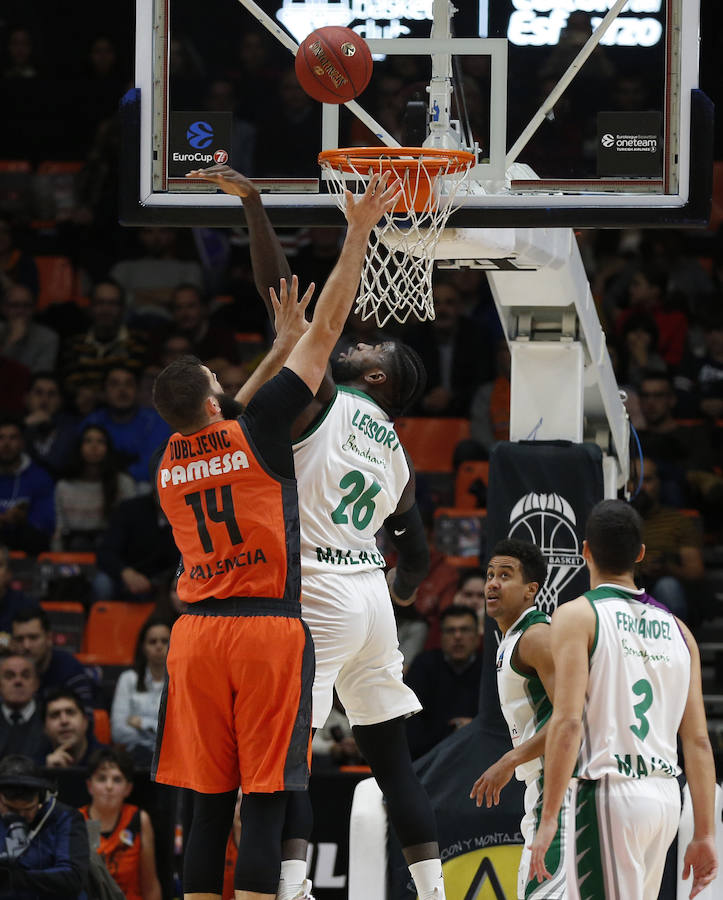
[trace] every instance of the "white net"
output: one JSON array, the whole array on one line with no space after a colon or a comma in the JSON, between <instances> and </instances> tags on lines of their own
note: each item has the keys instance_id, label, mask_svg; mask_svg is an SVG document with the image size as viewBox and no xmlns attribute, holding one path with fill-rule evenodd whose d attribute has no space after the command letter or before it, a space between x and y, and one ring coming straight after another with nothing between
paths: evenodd
<instances>
[{"instance_id":1,"label":"white net","mask_svg":"<svg viewBox=\"0 0 723 900\"><path fill-rule=\"evenodd\" d=\"M422 321L435 318L432 291L432 277L436 244L455 205L455 198L475 158L471 153L423 148L402 148L391 152L383 148L354 148L321 154L319 159L340 207L344 208L344 189L356 194L363 193L372 174L391 170L401 183L404 199L373 229L368 246L355 310L364 320L373 317L381 328L392 318L403 324L412 314ZM369 157L359 156L369 152Z\"/></svg>"}]
</instances>

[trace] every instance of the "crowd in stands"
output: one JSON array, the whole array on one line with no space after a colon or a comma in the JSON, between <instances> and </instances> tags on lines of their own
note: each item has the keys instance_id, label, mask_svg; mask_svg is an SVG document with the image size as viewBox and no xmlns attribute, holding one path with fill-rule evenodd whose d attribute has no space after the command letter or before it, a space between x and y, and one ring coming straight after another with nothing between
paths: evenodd
<instances>
[{"instance_id":1,"label":"crowd in stands","mask_svg":"<svg viewBox=\"0 0 723 900\"><path fill-rule=\"evenodd\" d=\"M148 782L170 630L179 609L172 584L178 558L171 531L151 492L151 454L170 432L150 403L152 381L161 368L184 353L194 353L214 368L225 391L233 397L271 343L265 312L253 284L246 236L241 229L120 228L117 219L119 132L117 100L130 83L130 36L123 15L107 13L108 34L86 25L76 34L53 13L40 29L19 10L17 22L0 13L0 90L12 128L0 156L36 167L44 160L79 161L73 176L61 175L42 206L33 194L0 190L0 809L17 801L3 785L5 758L19 771L52 773L60 787L59 800L97 824L96 846L128 896L152 900L173 896L173 826L178 817L176 794ZM681 231L586 231L577 235L613 363L642 450L631 468L634 500L645 521L646 560L640 576L651 592L694 626L716 611L705 577L708 558L723 564L723 230L694 234ZM419 352L428 372L427 388L412 416L469 420L469 437L454 461L487 459L495 443L509 438L510 356L483 271L438 272L434 285L435 321L382 331L352 315L341 344L399 335ZM170 94L176 109L234 109L234 165L251 176L308 174L315 166L319 113L264 33L249 29L213 71L179 19L172 40ZM430 530L431 570L412 607L396 610L407 678L426 707L408 726L415 757L470 720L477 710L484 623L484 571L455 564L433 544L434 495L421 472L418 497ZM45 554L91 554L89 567L65 580L86 615L93 604L131 602L153 607L125 667L85 665L59 644L46 608L48 584L25 589L17 571L30 559ZM301 283L323 284L336 259L342 236L337 228L308 228L282 235ZM394 57L377 79L376 115L392 133L400 133L405 104L415 82L404 58ZM314 740L315 756L330 765L363 763L342 710L338 708ZM68 38L60 70L67 85L82 85L83 102L70 109L47 61ZM48 280L47 259L66 261L70 278L61 290ZM634 77L620 76L620 94L642 90ZM109 729L100 735L101 710L109 715ZM277 95L283 116L264 102ZM74 130L62 126L72 111Z\"/></svg>"}]
</instances>

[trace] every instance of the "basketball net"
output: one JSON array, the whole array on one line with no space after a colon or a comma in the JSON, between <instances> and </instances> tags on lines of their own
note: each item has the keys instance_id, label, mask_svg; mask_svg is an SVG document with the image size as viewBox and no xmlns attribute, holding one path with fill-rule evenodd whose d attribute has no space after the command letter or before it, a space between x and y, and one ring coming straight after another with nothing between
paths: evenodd
<instances>
[{"instance_id":1,"label":"basketball net","mask_svg":"<svg viewBox=\"0 0 723 900\"><path fill-rule=\"evenodd\" d=\"M432 278L436 246L450 214L456 207L454 201L460 186L475 162L475 154L466 151L435 148L398 148L379 147L328 150L319 154L319 161L341 210L345 210L345 188L357 196L365 191L372 174L390 171L401 184L402 194L398 202L373 229L367 248L355 310L363 320L373 317L381 328L392 318L403 324L412 313L421 321L435 319L432 290Z\"/></svg>"}]
</instances>

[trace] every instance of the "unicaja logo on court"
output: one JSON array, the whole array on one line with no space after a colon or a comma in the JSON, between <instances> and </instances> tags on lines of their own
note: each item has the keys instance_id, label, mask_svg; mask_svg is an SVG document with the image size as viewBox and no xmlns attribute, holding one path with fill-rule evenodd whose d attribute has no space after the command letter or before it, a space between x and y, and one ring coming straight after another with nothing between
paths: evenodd
<instances>
[{"instance_id":1,"label":"unicaja logo on court","mask_svg":"<svg viewBox=\"0 0 723 900\"><path fill-rule=\"evenodd\" d=\"M612 147L615 143L615 136L609 133L607 133L602 136L601 141L602 146L606 148Z\"/></svg>"},{"instance_id":2,"label":"unicaja logo on court","mask_svg":"<svg viewBox=\"0 0 723 900\"><path fill-rule=\"evenodd\" d=\"M537 594L536 606L550 616L558 605L560 593L584 564L576 531L576 517L570 503L558 494L528 493L518 500L510 514L510 526L508 537L531 542L538 546L547 559L548 571L546 582Z\"/></svg>"},{"instance_id":3,"label":"unicaja logo on court","mask_svg":"<svg viewBox=\"0 0 723 900\"><path fill-rule=\"evenodd\" d=\"M214 137L214 133L213 129L207 122L201 121L196 121L189 126L186 135L189 145L195 149L205 149L210 145Z\"/></svg>"}]
</instances>

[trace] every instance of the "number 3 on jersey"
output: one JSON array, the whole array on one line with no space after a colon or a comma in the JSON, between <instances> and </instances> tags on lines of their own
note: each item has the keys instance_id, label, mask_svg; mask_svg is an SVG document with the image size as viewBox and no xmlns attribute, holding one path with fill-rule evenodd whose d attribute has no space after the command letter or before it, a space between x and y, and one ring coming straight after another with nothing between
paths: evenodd
<instances>
[{"instance_id":1,"label":"number 3 on jersey","mask_svg":"<svg viewBox=\"0 0 723 900\"><path fill-rule=\"evenodd\" d=\"M634 724L630 726L630 730L643 741L649 732L650 724L645 714L653 703L653 690L651 684L645 679L639 679L632 687L633 694L643 697L638 703L633 706L633 710L638 720L639 724Z\"/></svg>"},{"instance_id":2,"label":"number 3 on jersey","mask_svg":"<svg viewBox=\"0 0 723 900\"><path fill-rule=\"evenodd\" d=\"M339 486L342 491L349 490L342 498L338 506L331 514L332 521L336 524L347 524L349 520L346 510L348 505L353 504L351 510L351 522L356 529L363 530L369 523L373 516L375 508L374 498L382 488L374 479L370 485L365 491L365 479L363 474L357 470L352 470L344 475L339 482Z\"/></svg>"}]
</instances>

